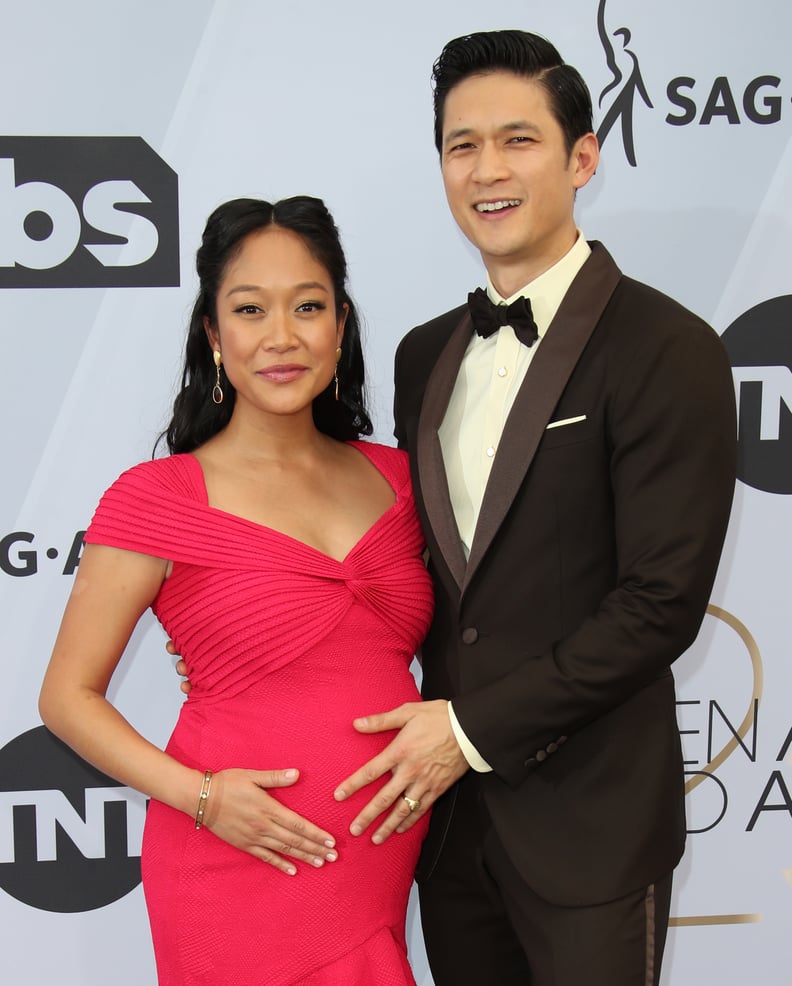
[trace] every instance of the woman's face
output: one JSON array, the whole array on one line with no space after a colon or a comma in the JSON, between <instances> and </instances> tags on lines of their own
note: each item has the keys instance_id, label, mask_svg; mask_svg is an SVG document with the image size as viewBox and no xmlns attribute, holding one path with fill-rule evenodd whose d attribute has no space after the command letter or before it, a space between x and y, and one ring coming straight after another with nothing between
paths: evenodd
<instances>
[{"instance_id":1,"label":"woman's face","mask_svg":"<svg viewBox=\"0 0 792 986\"><path fill-rule=\"evenodd\" d=\"M332 280L326 268L310 253L300 235L276 226L269 226L246 237L237 256L229 263L218 289L215 326L205 319L205 326L211 347L220 351L226 375L238 394L234 412L291 415L309 412L313 401L328 386L334 375L337 348L341 346L347 306L338 317Z\"/></svg>"}]
</instances>

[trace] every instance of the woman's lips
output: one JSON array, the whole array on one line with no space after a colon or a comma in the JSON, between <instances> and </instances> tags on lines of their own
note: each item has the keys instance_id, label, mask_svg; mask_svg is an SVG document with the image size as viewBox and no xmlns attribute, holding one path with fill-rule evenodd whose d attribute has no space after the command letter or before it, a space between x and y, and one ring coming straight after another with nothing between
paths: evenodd
<instances>
[{"instance_id":1,"label":"woman's lips","mask_svg":"<svg viewBox=\"0 0 792 986\"><path fill-rule=\"evenodd\" d=\"M291 382L303 375L307 370L306 366L294 364L289 364L285 365L277 365L258 370L257 375L270 382L277 383L286 383Z\"/></svg>"}]
</instances>

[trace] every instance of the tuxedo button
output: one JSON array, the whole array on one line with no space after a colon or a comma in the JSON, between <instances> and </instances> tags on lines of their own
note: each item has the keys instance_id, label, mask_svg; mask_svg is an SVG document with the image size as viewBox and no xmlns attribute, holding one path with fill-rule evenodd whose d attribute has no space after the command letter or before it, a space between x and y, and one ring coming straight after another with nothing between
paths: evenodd
<instances>
[{"instance_id":1,"label":"tuxedo button","mask_svg":"<svg viewBox=\"0 0 792 986\"><path fill-rule=\"evenodd\" d=\"M535 757L536 761L541 762L547 759L548 753L544 750L540 750L536 752Z\"/></svg>"},{"instance_id":2,"label":"tuxedo button","mask_svg":"<svg viewBox=\"0 0 792 986\"><path fill-rule=\"evenodd\" d=\"M546 748L548 754L554 754L558 749L558 744L554 742L550 742Z\"/></svg>"},{"instance_id":3,"label":"tuxedo button","mask_svg":"<svg viewBox=\"0 0 792 986\"><path fill-rule=\"evenodd\" d=\"M567 742L567 736L563 735L558 738L556 742L560 746Z\"/></svg>"},{"instance_id":4,"label":"tuxedo button","mask_svg":"<svg viewBox=\"0 0 792 986\"><path fill-rule=\"evenodd\" d=\"M473 627L467 627L463 629L461 636L463 643L471 645L477 642L479 635L477 629Z\"/></svg>"},{"instance_id":5,"label":"tuxedo button","mask_svg":"<svg viewBox=\"0 0 792 986\"><path fill-rule=\"evenodd\" d=\"M505 378L508 373L508 368L502 365L497 371L497 375L501 378Z\"/></svg>"}]
</instances>

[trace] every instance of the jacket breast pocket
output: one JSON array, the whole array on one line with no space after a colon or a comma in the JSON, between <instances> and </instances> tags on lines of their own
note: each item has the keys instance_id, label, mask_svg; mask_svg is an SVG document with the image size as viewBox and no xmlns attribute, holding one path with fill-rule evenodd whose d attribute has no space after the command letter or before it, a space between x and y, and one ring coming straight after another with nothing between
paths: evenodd
<instances>
[{"instance_id":1,"label":"jacket breast pocket","mask_svg":"<svg viewBox=\"0 0 792 986\"><path fill-rule=\"evenodd\" d=\"M594 434L593 422L588 415L582 413L578 415L557 415L555 419L547 424L539 447L543 450L548 450L589 440Z\"/></svg>"}]
</instances>

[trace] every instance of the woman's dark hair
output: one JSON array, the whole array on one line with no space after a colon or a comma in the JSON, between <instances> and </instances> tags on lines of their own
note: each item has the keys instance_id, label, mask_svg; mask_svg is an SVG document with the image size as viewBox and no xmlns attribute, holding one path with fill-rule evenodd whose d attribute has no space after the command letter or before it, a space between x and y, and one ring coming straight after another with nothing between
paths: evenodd
<instances>
[{"instance_id":1,"label":"woman's dark hair","mask_svg":"<svg viewBox=\"0 0 792 986\"><path fill-rule=\"evenodd\" d=\"M476 33L452 40L447 44L434 64L432 74L434 105L434 131L436 147L442 158L442 132L446 97L453 88L469 76L505 71L534 80L545 89L553 115L563 131L567 154L571 154L575 141L593 129L591 96L585 82L575 68L564 63L556 48L547 40L537 35L518 30L502 30Z\"/></svg>"},{"instance_id":2,"label":"woman's dark hair","mask_svg":"<svg viewBox=\"0 0 792 986\"><path fill-rule=\"evenodd\" d=\"M171 453L191 452L223 429L229 423L235 402L235 390L221 368L221 383L225 400L216 405L211 397L216 373L212 351L205 333L204 317L216 326L218 289L229 264L240 252L246 237L269 226L276 226L298 234L309 251L328 273L333 284L337 316L342 314L344 305L348 306L341 357L338 367L340 399L336 402L333 382L313 401L313 416L318 430L334 438L344 441L372 434L372 425L364 404L364 369L358 312L346 289L346 261L334 220L321 199L307 196L294 196L275 203L244 198L232 200L219 206L209 217L196 258L196 268L200 285L188 328L181 388L174 402L172 418L163 436Z\"/></svg>"}]
</instances>

